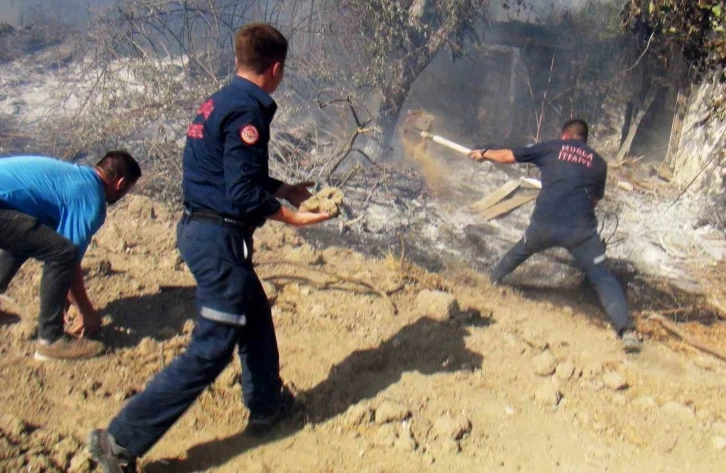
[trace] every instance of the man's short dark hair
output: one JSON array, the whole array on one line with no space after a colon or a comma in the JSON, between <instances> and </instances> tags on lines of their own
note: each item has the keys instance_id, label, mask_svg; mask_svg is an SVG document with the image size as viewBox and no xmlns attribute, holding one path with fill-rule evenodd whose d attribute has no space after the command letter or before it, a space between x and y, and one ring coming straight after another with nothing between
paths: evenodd
<instances>
[{"instance_id":1,"label":"man's short dark hair","mask_svg":"<svg viewBox=\"0 0 726 473\"><path fill-rule=\"evenodd\" d=\"M588 138L589 130L588 124L584 120L580 119L574 119L565 123L562 128L562 134L566 134L572 138L581 140L587 142Z\"/></svg>"},{"instance_id":2,"label":"man's short dark hair","mask_svg":"<svg viewBox=\"0 0 726 473\"><path fill-rule=\"evenodd\" d=\"M288 43L285 37L273 26L263 23L251 23L239 29L236 34L235 41L235 54L238 66L253 71L258 74L262 74L276 62L284 63L287 55Z\"/></svg>"},{"instance_id":3,"label":"man's short dark hair","mask_svg":"<svg viewBox=\"0 0 726 473\"><path fill-rule=\"evenodd\" d=\"M135 182L141 177L142 173L138 162L134 159L130 153L124 150L114 150L109 152L98 162L97 167L102 168L107 178L114 180L124 178L128 181Z\"/></svg>"}]
</instances>

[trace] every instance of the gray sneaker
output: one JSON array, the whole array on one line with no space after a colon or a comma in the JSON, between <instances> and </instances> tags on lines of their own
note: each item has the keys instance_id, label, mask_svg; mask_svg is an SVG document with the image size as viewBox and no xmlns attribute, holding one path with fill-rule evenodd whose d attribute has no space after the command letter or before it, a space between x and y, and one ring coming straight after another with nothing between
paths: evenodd
<instances>
[{"instance_id":1,"label":"gray sneaker","mask_svg":"<svg viewBox=\"0 0 726 473\"><path fill-rule=\"evenodd\" d=\"M626 330L622 333L621 338L622 343L624 351L628 353L637 353L641 351L642 347L642 342L639 335L636 331L631 329L632 330Z\"/></svg>"},{"instance_id":2,"label":"gray sneaker","mask_svg":"<svg viewBox=\"0 0 726 473\"><path fill-rule=\"evenodd\" d=\"M100 354L104 351L104 345L98 341L82 338L75 338L68 335L64 335L52 343L39 339L37 343L34 358L39 361L62 360L88 359L96 356Z\"/></svg>"},{"instance_id":3,"label":"gray sneaker","mask_svg":"<svg viewBox=\"0 0 726 473\"><path fill-rule=\"evenodd\" d=\"M123 448L116 443L113 437L106 430L98 429L93 431L88 435L87 444L89 453L93 459L103 469L104 473L136 473L136 458Z\"/></svg>"}]
</instances>

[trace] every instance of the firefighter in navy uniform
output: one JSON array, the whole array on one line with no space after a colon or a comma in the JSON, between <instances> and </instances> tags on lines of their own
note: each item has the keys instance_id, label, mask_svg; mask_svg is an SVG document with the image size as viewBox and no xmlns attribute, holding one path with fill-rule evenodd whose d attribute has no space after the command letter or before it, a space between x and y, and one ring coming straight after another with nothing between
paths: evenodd
<instances>
[{"instance_id":1,"label":"firefighter in navy uniform","mask_svg":"<svg viewBox=\"0 0 726 473\"><path fill-rule=\"evenodd\" d=\"M511 149L478 149L470 152L470 158L476 161L486 160L506 164L522 162L535 164L541 171L542 187L531 220L523 238L503 257L491 274L491 281L496 284L534 254L552 247L563 247L569 251L584 271L594 288L626 351L637 352L641 347L641 341L629 316L626 299L621 286L605 265L605 247L597 232L597 221L594 209L603 197L607 171L607 163L587 145L588 127L585 121L577 119L568 122L562 127L561 140L541 143L530 147Z\"/></svg>"},{"instance_id":2,"label":"firefighter in navy uniform","mask_svg":"<svg viewBox=\"0 0 726 473\"><path fill-rule=\"evenodd\" d=\"M187 142L183 158L185 211L177 230L178 248L196 280L199 317L188 349L149 383L146 390L135 396L111 422L108 430L94 430L89 436L89 449L94 459L108 472L134 471L136 458L145 454L231 361L236 347L242 364L242 385L244 401L250 412L247 430L253 433L263 433L280 419L283 406L283 388L279 373L279 355L269 303L252 265L252 232L269 218L297 226L319 223L330 218L329 214L294 211L282 206L277 198L287 199L296 209L309 196L308 183L289 185L268 177L268 156L269 128L277 107L270 95L281 83L288 44L280 32L267 24L251 24L239 29L235 39L236 75L231 82L202 104L187 131Z\"/></svg>"}]
</instances>

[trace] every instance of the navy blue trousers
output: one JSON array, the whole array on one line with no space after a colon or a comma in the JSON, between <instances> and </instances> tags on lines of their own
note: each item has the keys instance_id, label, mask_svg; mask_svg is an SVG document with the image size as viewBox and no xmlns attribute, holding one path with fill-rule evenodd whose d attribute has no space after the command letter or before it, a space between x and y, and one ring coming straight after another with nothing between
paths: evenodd
<instances>
[{"instance_id":1,"label":"navy blue trousers","mask_svg":"<svg viewBox=\"0 0 726 473\"><path fill-rule=\"evenodd\" d=\"M594 287L608 317L611 321L615 330L620 335L623 330L635 328L629 316L626 298L621 286L605 264L606 249L598 234L595 225L579 228L541 223L532 221L528 227L523 238L508 251L492 272L491 279L498 281L513 271L532 255L552 247L563 247L569 251Z\"/></svg>"},{"instance_id":2,"label":"navy blue trousers","mask_svg":"<svg viewBox=\"0 0 726 473\"><path fill-rule=\"evenodd\" d=\"M111 423L108 430L118 444L137 457L143 456L193 403L196 399L216 378L231 361L236 347L242 367L242 387L244 403L251 412L263 415L275 413L280 408L282 385L279 375L279 355L269 302L251 263L251 255L243 256L244 250L234 246L239 240L229 233L239 231L207 222L190 221L185 216L178 228L178 245L197 282L197 295L199 308L210 307L213 294L245 302L242 308L236 302L230 306L244 312L245 325L231 325L199 316L188 348L149 383L144 391L134 396ZM232 293L235 286L240 293ZM247 239L250 249L252 239ZM231 254L225 255L225 248Z\"/></svg>"}]
</instances>

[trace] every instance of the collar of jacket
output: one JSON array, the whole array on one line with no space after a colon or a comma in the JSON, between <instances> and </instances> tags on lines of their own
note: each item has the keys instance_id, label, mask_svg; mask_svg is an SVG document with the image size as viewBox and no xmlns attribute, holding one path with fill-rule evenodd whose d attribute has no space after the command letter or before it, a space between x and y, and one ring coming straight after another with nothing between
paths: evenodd
<instances>
[{"instance_id":1,"label":"collar of jacket","mask_svg":"<svg viewBox=\"0 0 726 473\"><path fill-rule=\"evenodd\" d=\"M257 85L250 81L239 76L236 75L232 78L231 85L242 88L244 91L248 93L258 101L263 108L270 108L276 105L274 99L267 93Z\"/></svg>"}]
</instances>

